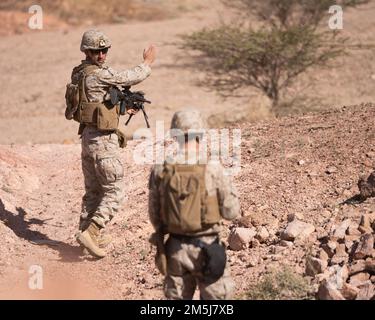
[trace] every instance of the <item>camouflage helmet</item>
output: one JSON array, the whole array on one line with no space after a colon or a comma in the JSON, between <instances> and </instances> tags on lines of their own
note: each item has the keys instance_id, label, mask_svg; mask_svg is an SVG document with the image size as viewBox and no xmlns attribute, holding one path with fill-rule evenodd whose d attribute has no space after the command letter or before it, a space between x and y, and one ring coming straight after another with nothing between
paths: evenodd
<instances>
[{"instance_id":1,"label":"camouflage helmet","mask_svg":"<svg viewBox=\"0 0 375 320\"><path fill-rule=\"evenodd\" d=\"M92 30L85 31L82 37L80 48L81 51L83 52L90 49L95 50L107 48L111 47L111 42L109 38L102 32L98 30Z\"/></svg>"},{"instance_id":2,"label":"camouflage helmet","mask_svg":"<svg viewBox=\"0 0 375 320\"><path fill-rule=\"evenodd\" d=\"M185 135L186 133L187 135L189 129L191 131L189 132L203 133L206 126L205 120L204 119L199 111L194 109L189 109L191 110L185 110L176 112L173 116L171 123L171 129L179 129L183 131Z\"/></svg>"}]
</instances>

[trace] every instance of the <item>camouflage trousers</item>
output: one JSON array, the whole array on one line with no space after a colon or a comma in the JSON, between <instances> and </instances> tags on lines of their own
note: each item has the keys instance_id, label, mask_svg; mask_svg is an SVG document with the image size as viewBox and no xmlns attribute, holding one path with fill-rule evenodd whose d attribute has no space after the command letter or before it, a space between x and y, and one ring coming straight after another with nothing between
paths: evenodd
<instances>
[{"instance_id":1,"label":"camouflage trousers","mask_svg":"<svg viewBox=\"0 0 375 320\"><path fill-rule=\"evenodd\" d=\"M124 187L123 183L124 169L120 159L120 150L118 140L118 136L114 133L105 133L97 130L95 127L87 126L84 130L82 136L82 151L81 155L83 175L84 175L85 193L82 199L82 210L80 218L80 230L84 229L87 224L92 220L96 222L99 226L104 227L113 217L119 209L122 204L124 196Z\"/></svg>"},{"instance_id":2,"label":"camouflage trousers","mask_svg":"<svg viewBox=\"0 0 375 320\"><path fill-rule=\"evenodd\" d=\"M202 249L189 242L183 241L170 236L166 244L167 262L167 274L165 278L164 289L165 296L169 299L174 299L178 300L185 299L192 299L197 286L200 291L200 298L206 300L224 300L233 298L235 286L234 282L231 277L228 263L227 261L223 276L214 282L209 281L202 275L203 261L203 255L200 254ZM216 240L217 236L202 236L196 238L207 244L211 244Z\"/></svg>"}]
</instances>

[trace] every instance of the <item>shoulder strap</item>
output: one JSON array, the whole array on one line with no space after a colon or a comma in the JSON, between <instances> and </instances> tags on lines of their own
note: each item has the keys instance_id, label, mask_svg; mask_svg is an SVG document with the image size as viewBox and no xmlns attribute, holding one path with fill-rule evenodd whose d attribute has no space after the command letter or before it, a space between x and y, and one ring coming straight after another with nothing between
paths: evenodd
<instances>
[{"instance_id":1,"label":"shoulder strap","mask_svg":"<svg viewBox=\"0 0 375 320\"><path fill-rule=\"evenodd\" d=\"M89 75L88 74L93 72L94 70L99 69L99 66L98 66L94 64L85 64L83 67L82 72L86 73L85 74L85 75Z\"/></svg>"},{"instance_id":2,"label":"shoulder strap","mask_svg":"<svg viewBox=\"0 0 375 320\"><path fill-rule=\"evenodd\" d=\"M85 83L85 79L87 76L88 75L100 67L96 66L98 65L90 64L81 64L82 68L78 71L81 73L79 79L79 86L81 101L84 102L88 102L87 95L86 97Z\"/></svg>"},{"instance_id":3,"label":"shoulder strap","mask_svg":"<svg viewBox=\"0 0 375 320\"><path fill-rule=\"evenodd\" d=\"M81 64L73 68L71 76L72 83L73 82L73 78L78 74L82 74L82 72L89 73L94 70L98 68L100 68L96 65L87 63L81 63Z\"/></svg>"}]
</instances>

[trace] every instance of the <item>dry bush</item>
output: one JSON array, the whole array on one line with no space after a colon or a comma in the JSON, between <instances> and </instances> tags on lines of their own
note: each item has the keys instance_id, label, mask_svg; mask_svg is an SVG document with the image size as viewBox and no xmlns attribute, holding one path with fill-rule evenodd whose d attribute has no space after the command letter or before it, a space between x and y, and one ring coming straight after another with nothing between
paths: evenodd
<instances>
[{"instance_id":1,"label":"dry bush","mask_svg":"<svg viewBox=\"0 0 375 320\"><path fill-rule=\"evenodd\" d=\"M327 0L224 0L228 6L235 7L241 11L236 23L223 23L217 28L207 28L182 36L183 41L181 47L199 52L195 66L201 70L205 70L208 76L205 82L208 86L227 96L232 96L238 89L255 88L272 100L272 109L276 114L281 104L285 105L284 94L301 75L313 68L325 68L333 66L332 62L338 57L348 53L349 40L337 32L321 27L322 21L327 18L328 10L332 2ZM343 0L338 2L344 7L355 7L369 0ZM257 29L247 23L255 18L260 24ZM350 48L358 48L353 43Z\"/></svg>"},{"instance_id":2,"label":"dry bush","mask_svg":"<svg viewBox=\"0 0 375 320\"><path fill-rule=\"evenodd\" d=\"M250 288L246 296L247 299L256 300L303 300L312 299L313 295L313 289L303 277L285 266L281 271L273 271L267 275L259 282L251 287Z\"/></svg>"}]
</instances>

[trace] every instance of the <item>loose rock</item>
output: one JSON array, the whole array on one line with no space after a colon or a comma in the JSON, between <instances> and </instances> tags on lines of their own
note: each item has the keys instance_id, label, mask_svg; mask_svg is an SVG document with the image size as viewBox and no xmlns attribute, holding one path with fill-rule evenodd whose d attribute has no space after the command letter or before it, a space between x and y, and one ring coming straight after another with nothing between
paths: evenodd
<instances>
[{"instance_id":1,"label":"loose rock","mask_svg":"<svg viewBox=\"0 0 375 320\"><path fill-rule=\"evenodd\" d=\"M230 234L228 239L229 247L233 250L238 251L247 248L250 242L253 238L257 232L253 229L247 228L238 227L240 228L235 228Z\"/></svg>"},{"instance_id":2,"label":"loose rock","mask_svg":"<svg viewBox=\"0 0 375 320\"><path fill-rule=\"evenodd\" d=\"M309 256L308 256L306 260L306 269L305 271L306 275L314 277L316 275L324 272L328 265L327 261L326 261L316 258Z\"/></svg>"},{"instance_id":3,"label":"loose rock","mask_svg":"<svg viewBox=\"0 0 375 320\"><path fill-rule=\"evenodd\" d=\"M351 219L345 219L336 229L333 235L339 239L344 239L344 238L346 234L346 230L348 229L352 222Z\"/></svg>"},{"instance_id":4,"label":"loose rock","mask_svg":"<svg viewBox=\"0 0 375 320\"><path fill-rule=\"evenodd\" d=\"M312 233L315 231L315 227L313 225L298 220L294 220L287 225L286 229L282 232L281 237L284 240L290 240L288 241L295 240L298 236L298 238L302 239L307 237Z\"/></svg>"},{"instance_id":5,"label":"loose rock","mask_svg":"<svg viewBox=\"0 0 375 320\"><path fill-rule=\"evenodd\" d=\"M358 260L366 258L367 256L371 256L373 254L374 240L374 236L371 234L366 234L361 237L361 238L359 243L354 253L354 259Z\"/></svg>"},{"instance_id":6,"label":"loose rock","mask_svg":"<svg viewBox=\"0 0 375 320\"><path fill-rule=\"evenodd\" d=\"M356 299L357 296L360 291L361 290L351 284L345 283L344 283L342 288L340 291L343 297L348 300L352 300Z\"/></svg>"},{"instance_id":7,"label":"loose rock","mask_svg":"<svg viewBox=\"0 0 375 320\"><path fill-rule=\"evenodd\" d=\"M333 284L327 280L323 280L321 284L320 285L317 296L318 296L318 299L323 300L345 300L344 296L341 293L334 284Z\"/></svg>"},{"instance_id":8,"label":"loose rock","mask_svg":"<svg viewBox=\"0 0 375 320\"><path fill-rule=\"evenodd\" d=\"M372 299L375 294L375 285L371 283L371 281L370 280L358 286L359 291L360 290L356 298L356 300L368 300Z\"/></svg>"}]
</instances>

